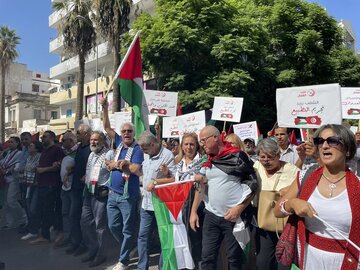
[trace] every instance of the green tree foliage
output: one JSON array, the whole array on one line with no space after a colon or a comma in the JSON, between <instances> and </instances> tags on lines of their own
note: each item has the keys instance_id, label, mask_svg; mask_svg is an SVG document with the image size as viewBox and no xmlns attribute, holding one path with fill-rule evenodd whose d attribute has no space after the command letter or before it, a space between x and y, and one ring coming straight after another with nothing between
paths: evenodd
<instances>
[{"instance_id":1,"label":"green tree foliage","mask_svg":"<svg viewBox=\"0 0 360 270\"><path fill-rule=\"evenodd\" d=\"M275 98L275 89L279 87L339 82L345 86L354 86L360 82L359 59L343 46L342 33L334 19L328 15L324 9L316 4L308 3L303 0L157 0L156 15L143 14L134 22L134 28L143 30L141 38L144 65L144 69L159 79L159 89L165 87L172 91L179 91L180 101L186 112L198 109L208 109L212 107L214 96L235 96L244 97L242 121L252 120L256 119L265 130L271 128L276 119Z\"/></svg>"},{"instance_id":2,"label":"green tree foliage","mask_svg":"<svg viewBox=\"0 0 360 270\"><path fill-rule=\"evenodd\" d=\"M18 57L17 46L20 42L20 37L17 36L15 30L11 30L8 26L0 26L0 58L1 78L0 101L0 143L3 143L5 139L5 80L5 76L9 69L11 63Z\"/></svg>"}]
</instances>

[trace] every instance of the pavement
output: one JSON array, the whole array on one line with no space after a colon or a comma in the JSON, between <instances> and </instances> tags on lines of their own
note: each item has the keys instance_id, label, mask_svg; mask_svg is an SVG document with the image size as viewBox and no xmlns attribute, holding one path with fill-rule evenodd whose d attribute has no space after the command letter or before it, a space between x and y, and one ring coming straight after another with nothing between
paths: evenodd
<instances>
[{"instance_id":1,"label":"pavement","mask_svg":"<svg viewBox=\"0 0 360 270\"><path fill-rule=\"evenodd\" d=\"M117 262L120 248L118 243L111 237L106 245L107 259L105 263L95 268L89 268L87 263L81 263L81 256L76 257L65 253L66 248L58 249L53 249L53 243L34 246L29 244L28 242L20 239L23 234L19 234L16 229L9 229L7 230L0 230L0 262L5 262L5 270L76 270L91 270L111 270ZM159 258L159 252L150 252L150 270L158 269L157 265ZM137 262L136 251L135 254L131 260L130 265L131 270L137 269Z\"/></svg>"}]
</instances>

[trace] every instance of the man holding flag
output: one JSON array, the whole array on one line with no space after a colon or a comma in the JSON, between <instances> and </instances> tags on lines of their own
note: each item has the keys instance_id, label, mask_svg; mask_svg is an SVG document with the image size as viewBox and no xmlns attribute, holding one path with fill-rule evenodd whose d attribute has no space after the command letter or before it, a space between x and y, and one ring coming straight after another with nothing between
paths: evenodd
<instances>
[{"instance_id":1,"label":"man holding flag","mask_svg":"<svg viewBox=\"0 0 360 270\"><path fill-rule=\"evenodd\" d=\"M148 189L144 190L143 196L142 207L140 213L140 227L138 239L138 256L139 254L138 270L147 270L149 267L149 261L148 254L150 237L155 227L156 222L152 200L152 192L146 191L154 189L156 185L168 182L168 180L163 178L170 178L170 176L175 176L176 168L174 161L174 157L171 151L162 146L161 144L153 134L147 131L145 131L140 137L138 141L139 144L144 153L149 155L149 158L144 160L142 165L143 177L143 187Z\"/></svg>"}]
</instances>

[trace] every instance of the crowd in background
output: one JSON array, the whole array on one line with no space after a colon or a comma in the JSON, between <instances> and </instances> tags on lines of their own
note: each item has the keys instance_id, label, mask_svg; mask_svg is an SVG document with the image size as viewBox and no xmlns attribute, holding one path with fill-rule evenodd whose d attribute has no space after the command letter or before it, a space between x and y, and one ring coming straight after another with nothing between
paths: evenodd
<instances>
[{"instance_id":1,"label":"crowd in background","mask_svg":"<svg viewBox=\"0 0 360 270\"><path fill-rule=\"evenodd\" d=\"M49 130L44 132L40 141L32 139L31 134L27 132L9 138L7 149L3 149L0 162L0 188L2 195L2 206L1 229L17 228L23 235L21 239L35 245L52 243L55 248L65 248L66 254L83 255L81 261L92 267L102 264L107 258L105 241L109 232L120 243L119 260L113 269L127 269L134 246L138 251L138 269L148 269L150 243L156 223L151 197L155 186L176 181L195 179L194 186L190 193L189 212L186 222L192 257L196 269L291 269L276 260L274 253L281 230L271 221L294 215L299 216L299 264L302 269L357 269L359 251L346 244L333 227L359 245L357 212L360 206L356 198L358 190L358 152L360 145L360 133L353 134L348 128L340 125L324 125L298 146L290 144L288 129L279 127L274 129L274 136L261 140L256 147L254 139L248 138L243 141L236 135L220 133L216 127L208 126L201 130L200 134L187 133L180 139L161 139L159 125L156 126L156 135L145 131L136 142L132 123L122 124L119 135L110 127L106 99L102 104L104 108L104 132L92 131L89 126L81 124L74 134L71 130L64 132L58 142L55 133ZM240 246L233 232L240 217L251 235L251 249L246 253ZM274 210L263 210L262 201L268 191L279 194ZM326 220L331 227L316 219L317 215ZM159 269L164 265L160 256ZM326 240L327 246L320 245Z\"/></svg>"}]
</instances>

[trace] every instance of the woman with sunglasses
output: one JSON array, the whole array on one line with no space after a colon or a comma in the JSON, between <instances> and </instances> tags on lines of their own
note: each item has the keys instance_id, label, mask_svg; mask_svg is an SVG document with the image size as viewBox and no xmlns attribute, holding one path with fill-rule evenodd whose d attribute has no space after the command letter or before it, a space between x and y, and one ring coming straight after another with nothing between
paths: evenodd
<instances>
[{"instance_id":1,"label":"woman with sunglasses","mask_svg":"<svg viewBox=\"0 0 360 270\"><path fill-rule=\"evenodd\" d=\"M360 185L359 179L347 168L346 162L353 158L356 150L355 138L351 131L344 126L328 124L321 127L314 133L314 143L318 150L321 163L321 166L306 178L300 176L293 183L289 190L277 204L275 208L275 214L278 218L294 214L298 216L297 231L299 262L300 269L358 269L359 261L359 250L342 237L344 236L359 246L360 242L360 201L359 197Z\"/></svg>"}]
</instances>

